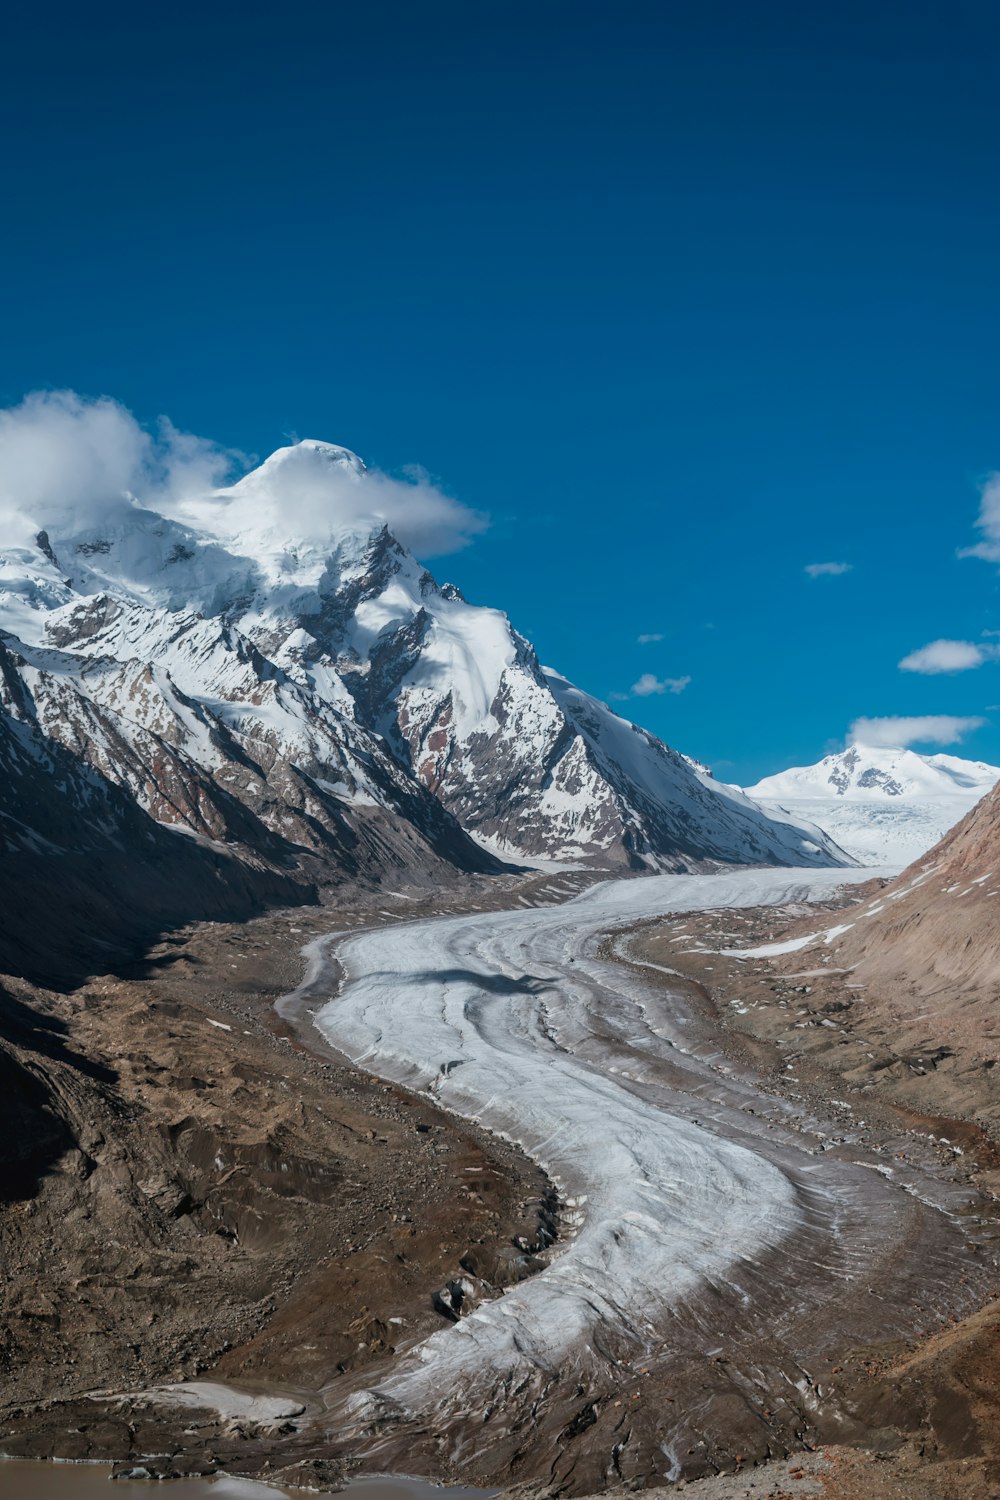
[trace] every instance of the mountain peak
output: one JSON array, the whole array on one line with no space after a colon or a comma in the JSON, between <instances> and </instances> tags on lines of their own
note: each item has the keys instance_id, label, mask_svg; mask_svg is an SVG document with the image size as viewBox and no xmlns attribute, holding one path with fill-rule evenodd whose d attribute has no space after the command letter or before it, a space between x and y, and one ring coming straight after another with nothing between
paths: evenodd
<instances>
[{"instance_id":1,"label":"mountain peak","mask_svg":"<svg viewBox=\"0 0 1000 1500\"><path fill-rule=\"evenodd\" d=\"M1000 779L1000 768L947 755L926 756L905 747L870 746L857 741L809 766L795 767L765 778L745 791L768 806L788 808L819 824L846 850L867 863L906 864L929 848Z\"/></svg>"},{"instance_id":2,"label":"mountain peak","mask_svg":"<svg viewBox=\"0 0 1000 1500\"><path fill-rule=\"evenodd\" d=\"M277 448L258 466L230 487L230 492L244 493L251 490L297 482L312 485L336 478L348 477L358 480L366 473L366 465L357 455L347 448L317 439L302 439L293 444Z\"/></svg>"},{"instance_id":3,"label":"mountain peak","mask_svg":"<svg viewBox=\"0 0 1000 1500\"><path fill-rule=\"evenodd\" d=\"M815 797L835 795L856 800L881 800L887 796L945 797L975 789L980 796L1000 778L1000 768L948 756L925 756L904 747L868 746L855 741L841 751L828 755L814 765L792 768L764 778L754 786L746 789L751 796L764 799Z\"/></svg>"}]
</instances>

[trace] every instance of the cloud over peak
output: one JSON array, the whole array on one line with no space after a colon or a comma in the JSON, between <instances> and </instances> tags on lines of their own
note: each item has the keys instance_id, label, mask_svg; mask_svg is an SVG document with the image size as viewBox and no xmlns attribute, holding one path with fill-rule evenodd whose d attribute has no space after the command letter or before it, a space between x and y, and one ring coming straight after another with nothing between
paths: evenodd
<instances>
[{"instance_id":1,"label":"cloud over peak","mask_svg":"<svg viewBox=\"0 0 1000 1500\"><path fill-rule=\"evenodd\" d=\"M0 411L0 521L7 539L27 545L40 528L79 533L111 521L136 503L216 535L231 535L249 526L269 526L297 539L322 542L340 527L365 520L384 521L403 544L426 556L439 556L462 548L488 524L486 518L445 493L420 469L401 480L359 464L309 463L263 465L267 483L225 486L249 467L247 456L213 441L180 431L165 417L150 431L121 404L107 397L88 399L70 391L32 393L16 406ZM302 449L306 458L322 450L345 453L320 443L306 443L287 451Z\"/></svg>"},{"instance_id":2,"label":"cloud over peak","mask_svg":"<svg viewBox=\"0 0 1000 1500\"><path fill-rule=\"evenodd\" d=\"M18 405L0 411L0 520L9 538L28 541L40 528L71 525L78 531L103 522L126 510L136 498L153 508L169 508L184 492L215 487L231 473L240 456L204 439L180 432L164 418L153 433L143 428L123 406L107 397L90 400L69 391L31 393Z\"/></svg>"},{"instance_id":3,"label":"cloud over peak","mask_svg":"<svg viewBox=\"0 0 1000 1500\"><path fill-rule=\"evenodd\" d=\"M925 716L890 716L870 718L862 717L852 723L848 736L848 744L855 742L872 747L903 748L915 743L946 745L960 743L966 735L982 727L986 722L983 718L974 716L929 715Z\"/></svg>"}]
</instances>

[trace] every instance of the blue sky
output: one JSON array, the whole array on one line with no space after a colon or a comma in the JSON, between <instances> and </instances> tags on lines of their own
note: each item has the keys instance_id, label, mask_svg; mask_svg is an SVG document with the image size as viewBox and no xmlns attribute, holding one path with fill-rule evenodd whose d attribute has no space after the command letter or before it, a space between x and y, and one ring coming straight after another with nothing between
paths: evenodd
<instances>
[{"instance_id":1,"label":"blue sky","mask_svg":"<svg viewBox=\"0 0 1000 1500\"><path fill-rule=\"evenodd\" d=\"M996 108L1000 10L993 4L580 3L297 5L245 5L20 12L9 24L0 70L0 114L7 142L0 248L0 405L41 387L113 395L148 423L164 412L180 427L262 456L295 434L340 441L390 473L420 463L460 500L492 515L491 529L438 567L476 601L503 605L551 663L600 696L628 693L644 676L689 684L617 704L675 745L743 781L831 749L857 717L945 715L986 719L958 751L1000 762L1000 662L935 675L898 669L900 659L939 638L989 644L997 618L997 562L956 555L975 542L981 485L1000 464L1000 130ZM812 578L805 565L833 561L851 570Z\"/></svg>"}]
</instances>

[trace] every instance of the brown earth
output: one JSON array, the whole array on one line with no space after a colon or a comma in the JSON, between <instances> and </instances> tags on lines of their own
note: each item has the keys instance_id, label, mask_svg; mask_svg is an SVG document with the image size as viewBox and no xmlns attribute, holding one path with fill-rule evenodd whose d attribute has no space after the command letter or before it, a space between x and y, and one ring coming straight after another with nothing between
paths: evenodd
<instances>
[{"instance_id":1,"label":"brown earth","mask_svg":"<svg viewBox=\"0 0 1000 1500\"><path fill-rule=\"evenodd\" d=\"M370 926L449 908L449 896L417 892L408 900L382 894L351 908L283 911L242 925L201 924L163 941L130 971L96 978L65 994L9 978L0 982L0 1129L13 1150L0 1183L0 1374L0 1451L13 1455L124 1459L153 1453L160 1472L273 1472L290 1463L324 1483L337 1478L337 1466L324 1465L321 1435L304 1433L302 1422L242 1423L154 1407L137 1394L157 1384L201 1377L286 1396L307 1413L316 1409L318 1388L424 1336L450 1316L448 1285L471 1279L482 1296L533 1270L534 1258L511 1245L516 1236L532 1244L553 1200L543 1173L505 1143L349 1066L312 1035L309 1048L273 1010L274 1000L301 980L300 946L333 928ZM504 905L546 883L540 878L508 877L464 885L462 901Z\"/></svg>"},{"instance_id":2,"label":"brown earth","mask_svg":"<svg viewBox=\"0 0 1000 1500\"><path fill-rule=\"evenodd\" d=\"M914 1060L914 1071L938 1074L936 1086L927 1091L941 1100L942 1109L975 1118L992 1130L997 1129L1000 1092L981 1076L995 1070L1000 1057L1000 787L989 794L930 852L852 913L852 925L824 945L829 965L851 968L857 1001L893 1039L897 1052Z\"/></svg>"},{"instance_id":3,"label":"brown earth","mask_svg":"<svg viewBox=\"0 0 1000 1500\"><path fill-rule=\"evenodd\" d=\"M891 1453L837 1447L823 1448L734 1474L677 1483L668 1490L647 1492L664 1500L679 1494L694 1500L996 1500L1000 1490L991 1472L978 1460L972 1459L927 1466L918 1442ZM519 1492L506 1492L501 1500L513 1499Z\"/></svg>"}]
</instances>

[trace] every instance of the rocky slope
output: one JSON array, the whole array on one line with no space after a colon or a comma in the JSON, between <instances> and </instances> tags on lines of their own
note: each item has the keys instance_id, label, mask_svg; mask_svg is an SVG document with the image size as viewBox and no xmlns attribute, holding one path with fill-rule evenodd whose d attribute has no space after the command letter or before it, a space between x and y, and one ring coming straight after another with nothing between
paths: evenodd
<instances>
[{"instance_id":1,"label":"rocky slope","mask_svg":"<svg viewBox=\"0 0 1000 1500\"><path fill-rule=\"evenodd\" d=\"M1000 780L1000 768L944 754L922 756L910 750L867 746L855 743L811 766L793 768L767 777L748 789L747 794L773 811L783 811L818 823L852 856L864 864L906 865L923 855Z\"/></svg>"},{"instance_id":2,"label":"rocky slope","mask_svg":"<svg viewBox=\"0 0 1000 1500\"><path fill-rule=\"evenodd\" d=\"M836 1044L841 1066L849 1064L850 1054L837 1040L844 1017L865 1030L868 1051L855 1063L866 1088L892 1092L922 1113L975 1121L995 1137L1000 1125L1000 1101L995 1080L1000 1054L997 1001L1000 996L1000 786L993 789L934 847L892 881L876 880L865 899L830 923L819 924L808 914L772 942L739 952L745 964L765 960L808 996L837 990L829 1014L799 1024L822 1026ZM815 1000L801 1001L803 1015Z\"/></svg>"},{"instance_id":3,"label":"rocky slope","mask_svg":"<svg viewBox=\"0 0 1000 1500\"><path fill-rule=\"evenodd\" d=\"M160 930L200 917L212 920L247 915L275 903L295 904L316 899L313 887L302 871L281 868L289 862L278 838L251 857L238 858L227 845L186 838L146 816L126 793L36 726L12 657L0 641L0 908L0 973L30 976L51 984L74 983L86 973L110 964L124 951L141 945Z\"/></svg>"},{"instance_id":4,"label":"rocky slope","mask_svg":"<svg viewBox=\"0 0 1000 1500\"><path fill-rule=\"evenodd\" d=\"M307 441L279 451L237 484L161 514L131 499L109 504L105 520L80 530L57 512L29 544L0 550L0 638L4 645L3 721L78 768L62 788L71 798L78 774L119 790L144 817L144 835L166 826L206 848L299 882L341 873L376 879L392 867L437 880L442 869L496 869L496 855L584 861L636 868L691 868L711 861L816 864L846 862L842 853L818 830L772 815L540 665L534 652L500 611L472 606L452 587L438 585L379 521L337 521L336 486L366 484L364 465L344 449ZM312 497L318 517L303 536L291 535L287 501Z\"/></svg>"},{"instance_id":5,"label":"rocky slope","mask_svg":"<svg viewBox=\"0 0 1000 1500\"><path fill-rule=\"evenodd\" d=\"M954 1046L957 1034L974 1045L987 1067L997 1055L996 999L1000 991L1000 788L995 788L939 843L886 888L862 905L843 929L826 935L830 963L854 968L852 978L898 1012L900 1024L932 1035L944 1047Z\"/></svg>"}]
</instances>

